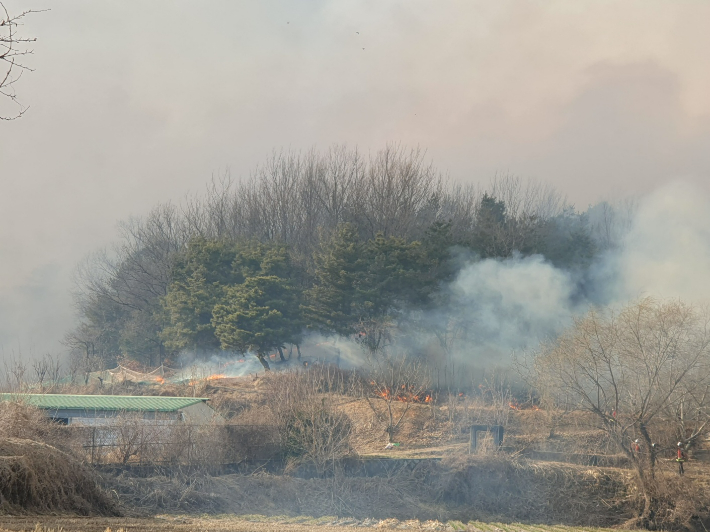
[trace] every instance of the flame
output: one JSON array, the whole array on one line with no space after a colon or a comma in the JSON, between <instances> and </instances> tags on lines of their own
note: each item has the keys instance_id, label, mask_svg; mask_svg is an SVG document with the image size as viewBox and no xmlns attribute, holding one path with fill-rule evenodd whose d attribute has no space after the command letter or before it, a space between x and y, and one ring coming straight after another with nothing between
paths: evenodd
<instances>
[{"instance_id":1,"label":"flame","mask_svg":"<svg viewBox=\"0 0 710 532\"><path fill-rule=\"evenodd\" d=\"M514 410L528 410L539 411L540 407L534 404L530 403L526 403L520 404L517 400L513 400L509 403L509 407Z\"/></svg>"},{"instance_id":2,"label":"flame","mask_svg":"<svg viewBox=\"0 0 710 532\"><path fill-rule=\"evenodd\" d=\"M216 380L223 379L227 378L227 376L223 374L215 374L208 376L201 379L193 379L189 381L189 385L191 386L195 386L197 384L201 381L211 381Z\"/></svg>"},{"instance_id":3,"label":"flame","mask_svg":"<svg viewBox=\"0 0 710 532\"><path fill-rule=\"evenodd\" d=\"M158 376L154 379L156 383L163 384L165 383L165 381L164 377L161 376Z\"/></svg>"},{"instance_id":4,"label":"flame","mask_svg":"<svg viewBox=\"0 0 710 532\"><path fill-rule=\"evenodd\" d=\"M371 385L374 387L373 394L376 397L382 398L386 400L395 400L400 402L417 403L431 403L433 399L432 395L423 391L419 391L414 385L410 385L404 384L393 393L388 387L378 387L375 381L371 381Z\"/></svg>"}]
</instances>

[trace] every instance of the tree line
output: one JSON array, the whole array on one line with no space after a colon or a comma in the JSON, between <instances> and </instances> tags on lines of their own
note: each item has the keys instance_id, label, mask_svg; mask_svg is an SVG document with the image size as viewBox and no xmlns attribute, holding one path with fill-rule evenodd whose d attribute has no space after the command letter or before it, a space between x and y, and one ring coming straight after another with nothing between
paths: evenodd
<instances>
[{"instance_id":1,"label":"tree line","mask_svg":"<svg viewBox=\"0 0 710 532\"><path fill-rule=\"evenodd\" d=\"M154 366L187 350L206 357L217 349L255 353L266 367L266 354L289 344L298 345L305 331L353 337L371 354L390 342L393 330L419 326L417 313L443 303L441 287L456 277L462 255L472 260L541 254L554 265L583 275L596 254L618 243L619 212L606 203L579 213L551 186L510 176L497 176L487 189L451 182L427 162L422 150L391 145L369 156L340 145L323 152L275 152L245 180L234 180L227 176L211 180L204 195L187 198L180 206L168 203L156 206L147 215L121 222L117 244L88 256L77 269L75 298L80 324L66 335L65 343L88 368L111 365L124 356ZM445 347L447 331L433 331Z\"/></svg>"}]
</instances>

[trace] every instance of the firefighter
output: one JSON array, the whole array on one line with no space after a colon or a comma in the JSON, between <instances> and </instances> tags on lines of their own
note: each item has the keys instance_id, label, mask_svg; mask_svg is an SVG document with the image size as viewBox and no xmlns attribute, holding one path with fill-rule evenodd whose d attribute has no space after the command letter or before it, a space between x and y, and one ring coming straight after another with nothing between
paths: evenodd
<instances>
[{"instance_id":1,"label":"firefighter","mask_svg":"<svg viewBox=\"0 0 710 532\"><path fill-rule=\"evenodd\" d=\"M687 459L687 455L682 445L682 442L677 442L677 456L676 460L679 466L679 474L680 476L684 475L684 463Z\"/></svg>"},{"instance_id":2,"label":"firefighter","mask_svg":"<svg viewBox=\"0 0 710 532\"><path fill-rule=\"evenodd\" d=\"M635 439L633 443L632 441L631 448L632 454L637 455L637 457L640 452L640 446L639 439Z\"/></svg>"}]
</instances>

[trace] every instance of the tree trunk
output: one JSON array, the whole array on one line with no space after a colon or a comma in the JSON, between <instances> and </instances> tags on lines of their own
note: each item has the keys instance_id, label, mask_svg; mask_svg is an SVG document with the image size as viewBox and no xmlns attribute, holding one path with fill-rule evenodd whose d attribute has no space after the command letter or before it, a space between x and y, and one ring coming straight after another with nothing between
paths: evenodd
<instances>
[{"instance_id":1,"label":"tree trunk","mask_svg":"<svg viewBox=\"0 0 710 532\"><path fill-rule=\"evenodd\" d=\"M643 466L638 457L633 463L636 469L638 484L644 499L644 504L639 521L639 525L646 529L650 529L654 528L653 523L655 516L655 511L653 507L653 501L647 479L643 470Z\"/></svg>"},{"instance_id":2,"label":"tree trunk","mask_svg":"<svg viewBox=\"0 0 710 532\"><path fill-rule=\"evenodd\" d=\"M651 487L643 469L643 462L638 454L633 453L621 435L612 432L610 434L620 449L628 459L630 463L636 472L638 487L644 499L644 505L638 520L638 526L648 529L652 528L655 511L653 507L653 500L651 496ZM650 448L648 452L654 452Z\"/></svg>"},{"instance_id":3,"label":"tree trunk","mask_svg":"<svg viewBox=\"0 0 710 532\"><path fill-rule=\"evenodd\" d=\"M297 360L301 361L301 356L300 345L298 344L296 344L297 352Z\"/></svg>"},{"instance_id":4,"label":"tree trunk","mask_svg":"<svg viewBox=\"0 0 710 532\"><path fill-rule=\"evenodd\" d=\"M260 362L266 371L270 371L270 366L268 362L268 361L263 354L257 354L257 357Z\"/></svg>"},{"instance_id":5,"label":"tree trunk","mask_svg":"<svg viewBox=\"0 0 710 532\"><path fill-rule=\"evenodd\" d=\"M281 362L286 362L285 356L284 355L283 350L281 346L280 345L277 349L280 357Z\"/></svg>"}]
</instances>

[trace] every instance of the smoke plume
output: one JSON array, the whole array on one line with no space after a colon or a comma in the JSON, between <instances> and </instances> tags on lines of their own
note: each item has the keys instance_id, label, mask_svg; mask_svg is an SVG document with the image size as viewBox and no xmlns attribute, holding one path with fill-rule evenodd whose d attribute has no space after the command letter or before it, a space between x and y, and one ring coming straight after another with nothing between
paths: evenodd
<instances>
[{"instance_id":1,"label":"smoke plume","mask_svg":"<svg viewBox=\"0 0 710 532\"><path fill-rule=\"evenodd\" d=\"M522 257L518 255L502 260L470 261L464 266L448 289L458 308L458 319L464 321L467 330L466 339L454 350L456 358L463 363L488 364L506 364L513 351L534 348L541 341L555 336L571 323L574 316L584 313L593 305L621 306L639 297L678 298L691 303L702 304L710 302L710 198L699 188L683 182L675 182L659 189L641 199L630 220L616 242L605 252L599 254L588 275L582 277L552 265L541 256ZM442 322L452 317L446 309L440 309L431 318Z\"/></svg>"}]
</instances>

